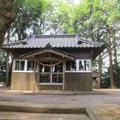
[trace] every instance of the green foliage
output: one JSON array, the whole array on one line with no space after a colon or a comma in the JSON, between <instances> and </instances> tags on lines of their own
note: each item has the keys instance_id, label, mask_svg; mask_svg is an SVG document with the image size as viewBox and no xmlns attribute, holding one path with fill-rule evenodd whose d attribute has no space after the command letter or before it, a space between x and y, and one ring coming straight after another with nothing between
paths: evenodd
<instances>
[{"instance_id":1,"label":"green foliage","mask_svg":"<svg viewBox=\"0 0 120 120\"><path fill-rule=\"evenodd\" d=\"M45 20L43 19L46 17L45 13L47 13L47 12L51 7L52 9L51 5L51 1L49 0L26 0L22 1L22 2L18 0L16 4L19 4L19 8L17 12L16 18L14 22L11 27L11 30L12 36L18 35L17 36L16 40L17 39L19 40L24 39L32 33L37 34L37 33L41 34L42 32L42 25L43 25Z\"/></svg>"},{"instance_id":2,"label":"green foliage","mask_svg":"<svg viewBox=\"0 0 120 120\"><path fill-rule=\"evenodd\" d=\"M91 0L93 1L88 0L84 0L83 2L78 5L74 6L73 9L72 13L71 14L71 24L74 24L72 25L76 27L74 28L76 31L77 33L78 31L81 32L82 30L83 34L85 31L84 37L86 33L87 37L90 37L91 38L92 37L92 39L95 40L94 35L93 38L91 35L92 35L91 32L94 32L94 28L95 30L97 27L97 31L98 31L102 30L100 29L101 27L106 25L106 23L110 24L110 25L114 23L114 22L120 18L120 12L117 6L117 9L116 6L117 2L115 1L105 0L107 1L95 0ZM89 33L90 31L90 34Z\"/></svg>"},{"instance_id":3,"label":"green foliage","mask_svg":"<svg viewBox=\"0 0 120 120\"><path fill-rule=\"evenodd\" d=\"M94 40L99 39L99 35L98 35L101 30L102 27L105 26L106 23L110 25L113 24L114 21L118 20L120 16L119 13L119 5L117 3L117 0L111 1L113 0L81 0L79 4L75 5L71 3L73 2L69 2L66 0L33 0L24 0L24 2L21 2L25 9L26 8L28 13L30 13L31 18L38 19L33 21L35 21L34 24L30 21L30 24L26 27L28 27L33 24L33 28L39 31L40 30L36 27L41 27L41 29L43 24L45 28L45 25L47 26L46 30L48 30L48 31L52 29L55 31L55 35L57 33L70 33L70 34L74 33L79 33L83 36L87 38L90 38ZM31 19L28 16L24 19L28 18ZM47 22L49 24L46 25ZM37 22L40 21L41 23ZM19 0L18 1L21 3ZM42 33L44 32L39 32ZM95 32L95 36L94 34Z\"/></svg>"},{"instance_id":4,"label":"green foliage","mask_svg":"<svg viewBox=\"0 0 120 120\"><path fill-rule=\"evenodd\" d=\"M117 67L114 63L113 68L114 82L116 88L120 88L120 63ZM101 86L101 87L105 88L109 88L110 86L110 82L109 71L109 67L107 71L107 72L104 73L102 77Z\"/></svg>"},{"instance_id":5,"label":"green foliage","mask_svg":"<svg viewBox=\"0 0 120 120\"><path fill-rule=\"evenodd\" d=\"M49 15L48 21L50 22L50 29L53 29L54 30L54 34L60 33L58 34L63 33L68 33L69 28L70 24L70 20L69 22L70 18L70 16L69 15L71 11L70 6L67 2L64 1L60 2L62 1L58 1L53 4L55 5L53 11L53 15L52 13L50 17Z\"/></svg>"},{"instance_id":6,"label":"green foliage","mask_svg":"<svg viewBox=\"0 0 120 120\"><path fill-rule=\"evenodd\" d=\"M117 65L113 65L114 70L113 74L114 72L114 79L115 83L114 81L116 87L119 88L120 88L120 65L115 66Z\"/></svg>"},{"instance_id":7,"label":"green foliage","mask_svg":"<svg viewBox=\"0 0 120 120\"><path fill-rule=\"evenodd\" d=\"M113 25L114 23L120 19L120 12L117 8L117 10L114 10L111 14L108 19L108 23L109 25Z\"/></svg>"},{"instance_id":8,"label":"green foliage","mask_svg":"<svg viewBox=\"0 0 120 120\"><path fill-rule=\"evenodd\" d=\"M102 80L100 86L102 88L109 88L110 86L110 81L109 72L108 71L106 72L102 75Z\"/></svg>"}]
</instances>

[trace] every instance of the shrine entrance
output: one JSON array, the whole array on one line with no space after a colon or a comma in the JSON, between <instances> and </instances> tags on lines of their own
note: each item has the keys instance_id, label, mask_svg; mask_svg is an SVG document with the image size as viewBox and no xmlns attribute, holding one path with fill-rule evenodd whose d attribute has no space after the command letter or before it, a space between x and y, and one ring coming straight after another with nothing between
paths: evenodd
<instances>
[{"instance_id":1,"label":"shrine entrance","mask_svg":"<svg viewBox=\"0 0 120 120\"><path fill-rule=\"evenodd\" d=\"M64 90L65 80L66 61L66 60L70 60L71 61L75 59L75 58L71 56L67 53L57 50L55 50L48 48L50 49L46 48L48 49L39 50L37 53L36 51L29 54L25 55L24 56L25 59L29 59L34 61L34 63L36 63L38 67L37 68L39 69L35 70L34 68L34 76L35 80L33 80L37 82L37 85L40 85L40 88L45 87L45 88L49 86L50 87L54 87L52 86L57 87L55 86L60 87ZM38 74L38 77L36 77L35 72L36 70Z\"/></svg>"},{"instance_id":2,"label":"shrine entrance","mask_svg":"<svg viewBox=\"0 0 120 120\"><path fill-rule=\"evenodd\" d=\"M62 85L63 83L63 73L64 75L63 70L63 62L62 61L58 62L57 61L55 62L51 61L53 62L45 62L41 64L39 64L39 82L42 86L42 84L47 85Z\"/></svg>"}]
</instances>

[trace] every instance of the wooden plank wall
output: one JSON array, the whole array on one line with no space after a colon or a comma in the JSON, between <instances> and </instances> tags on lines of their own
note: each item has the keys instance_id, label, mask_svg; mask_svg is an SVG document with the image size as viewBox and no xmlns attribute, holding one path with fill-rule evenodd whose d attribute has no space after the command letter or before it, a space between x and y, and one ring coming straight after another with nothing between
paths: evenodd
<instances>
[{"instance_id":1,"label":"wooden plank wall","mask_svg":"<svg viewBox=\"0 0 120 120\"><path fill-rule=\"evenodd\" d=\"M11 89L14 90L28 90L33 91L33 89L34 87L37 92L38 90L38 86L35 80L35 77L34 73L32 72L13 72L12 74L11 85ZM33 85L34 82L35 81L35 87L33 86L34 84Z\"/></svg>"},{"instance_id":2,"label":"wooden plank wall","mask_svg":"<svg viewBox=\"0 0 120 120\"><path fill-rule=\"evenodd\" d=\"M67 73L66 71L65 76L65 90L72 91L92 91L92 73L84 73L86 72L82 73L78 72L79 73L75 72L77 73L73 72L69 72Z\"/></svg>"},{"instance_id":3,"label":"wooden plank wall","mask_svg":"<svg viewBox=\"0 0 120 120\"><path fill-rule=\"evenodd\" d=\"M62 90L62 85L40 85L39 88L41 90Z\"/></svg>"},{"instance_id":4,"label":"wooden plank wall","mask_svg":"<svg viewBox=\"0 0 120 120\"><path fill-rule=\"evenodd\" d=\"M47 85L38 85L37 80L35 80L35 76L33 72L29 73L30 72L23 73L25 72L14 72L12 73L11 88L13 90L24 90L22 91L26 90L33 91L33 88L35 88L35 92L39 92L39 90L62 90L62 86L59 86L55 85L57 86ZM92 73L79 73L81 72L76 73L72 72L68 72L68 74L66 71L65 76L65 90L68 91L91 91L92 89ZM35 81L35 85L34 87L34 83Z\"/></svg>"}]
</instances>

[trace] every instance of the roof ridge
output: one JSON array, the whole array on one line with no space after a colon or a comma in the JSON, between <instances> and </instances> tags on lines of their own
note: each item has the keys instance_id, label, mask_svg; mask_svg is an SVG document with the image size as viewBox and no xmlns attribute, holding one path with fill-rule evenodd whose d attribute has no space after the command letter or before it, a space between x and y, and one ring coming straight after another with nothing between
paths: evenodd
<instances>
[{"instance_id":1,"label":"roof ridge","mask_svg":"<svg viewBox=\"0 0 120 120\"><path fill-rule=\"evenodd\" d=\"M8 45L12 45L23 44L27 44L27 39L23 39L25 40L20 40L9 43L4 43L3 46Z\"/></svg>"},{"instance_id":2,"label":"roof ridge","mask_svg":"<svg viewBox=\"0 0 120 120\"><path fill-rule=\"evenodd\" d=\"M77 35L73 34L69 35L70 34L63 34L59 35L34 35L35 38L48 38L48 37L52 38L65 37L75 37Z\"/></svg>"}]
</instances>

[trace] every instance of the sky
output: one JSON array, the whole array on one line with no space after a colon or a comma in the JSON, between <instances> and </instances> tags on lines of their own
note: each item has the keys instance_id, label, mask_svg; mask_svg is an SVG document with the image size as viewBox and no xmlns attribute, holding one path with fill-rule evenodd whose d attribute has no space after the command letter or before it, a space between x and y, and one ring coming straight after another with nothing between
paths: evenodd
<instances>
[{"instance_id":1,"label":"sky","mask_svg":"<svg viewBox=\"0 0 120 120\"><path fill-rule=\"evenodd\" d=\"M81 0L73 0L75 4L78 4L80 1Z\"/></svg>"}]
</instances>

